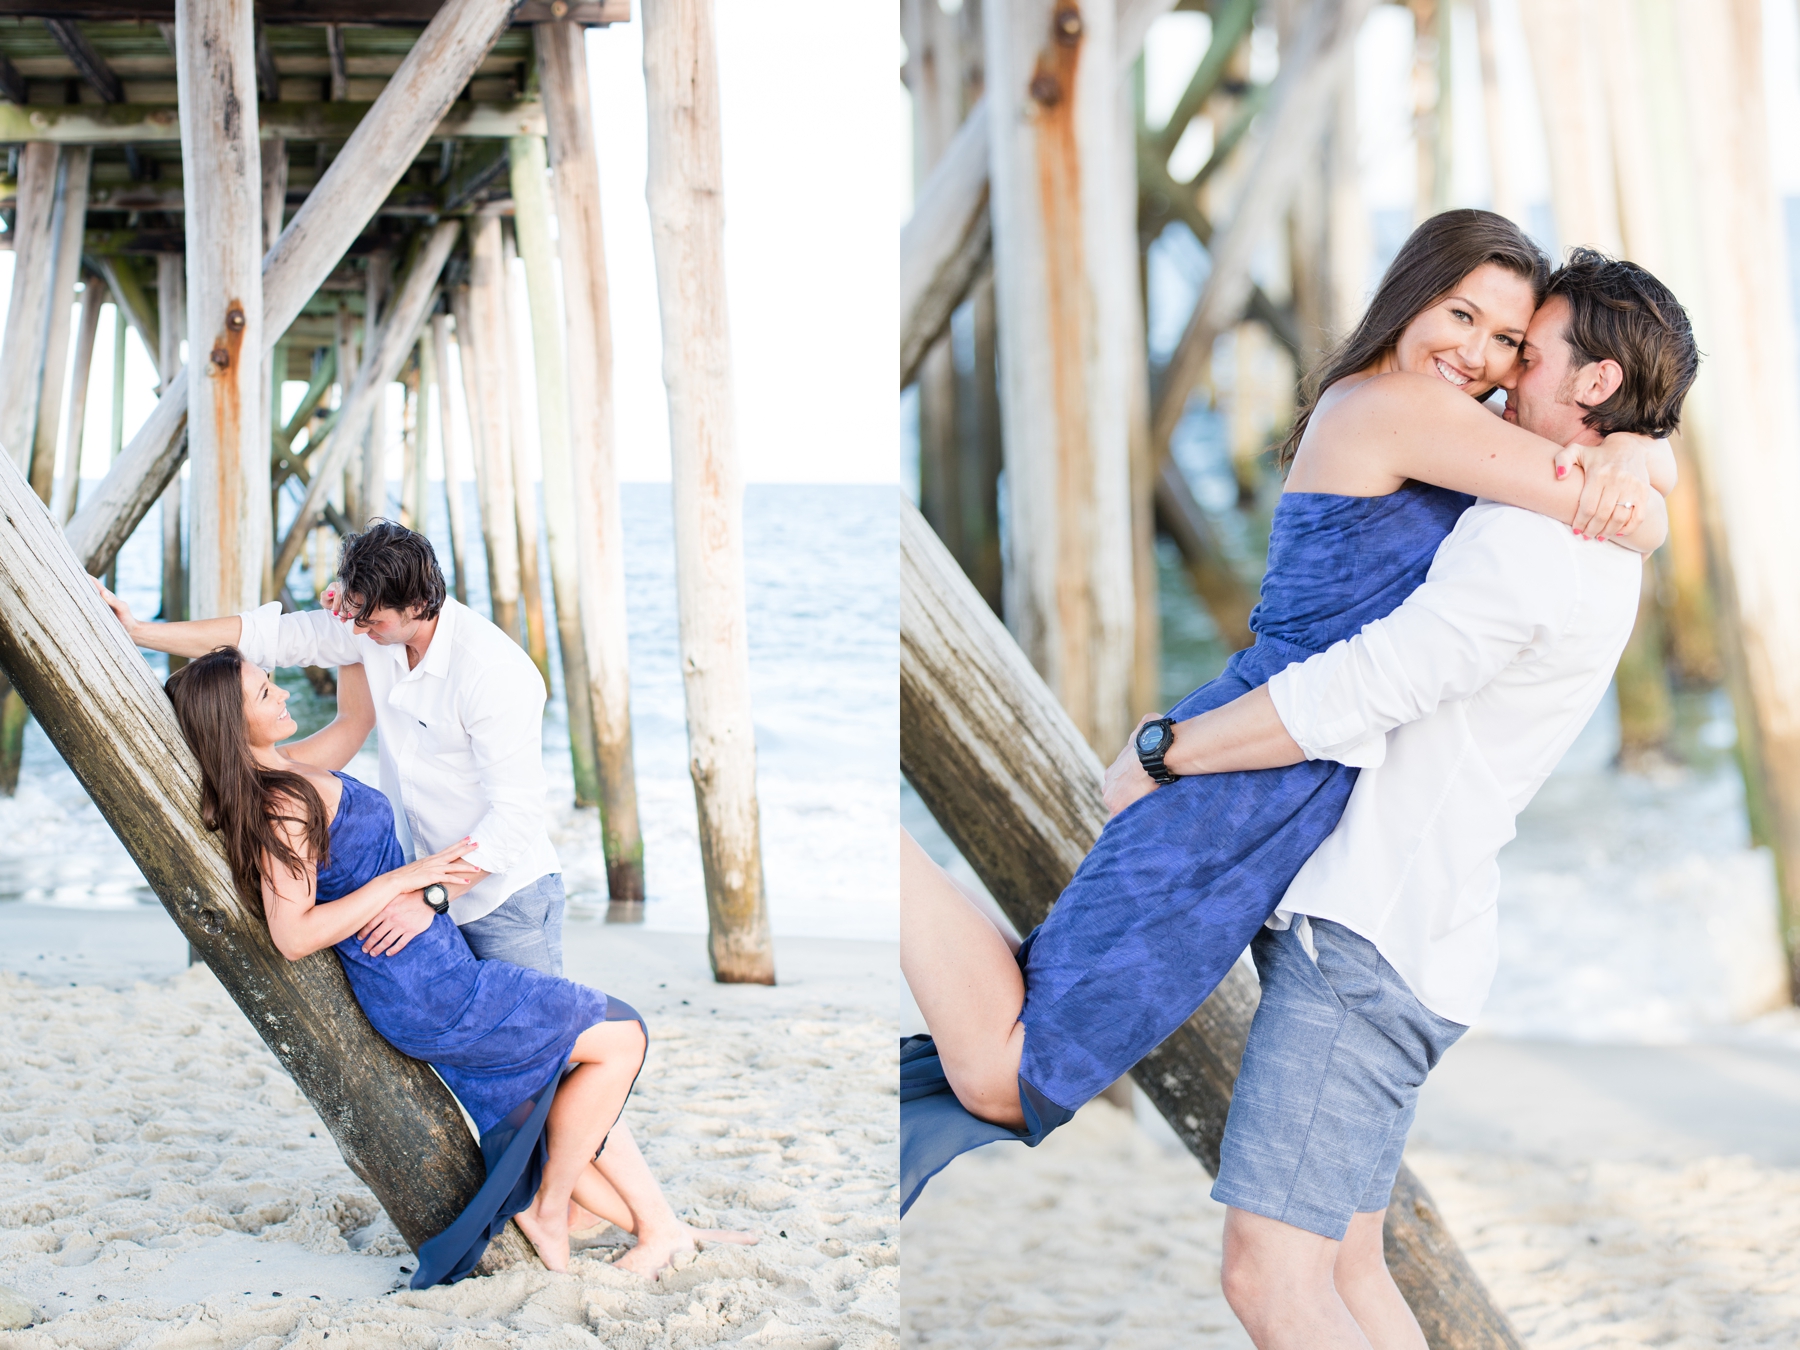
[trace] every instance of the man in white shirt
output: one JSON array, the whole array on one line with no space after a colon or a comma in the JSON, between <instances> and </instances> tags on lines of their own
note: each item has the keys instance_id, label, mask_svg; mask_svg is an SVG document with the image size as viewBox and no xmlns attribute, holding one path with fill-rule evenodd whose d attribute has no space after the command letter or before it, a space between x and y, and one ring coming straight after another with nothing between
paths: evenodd
<instances>
[{"instance_id":1,"label":"man in white shirt","mask_svg":"<svg viewBox=\"0 0 1800 1350\"><path fill-rule=\"evenodd\" d=\"M525 652L492 623L449 597L429 540L391 521L379 521L342 542L337 579L324 595L325 609L283 614L278 603L226 618L167 623L139 622L115 595L106 597L137 646L192 658L229 644L260 667L364 665L377 712L380 788L393 804L397 833L409 857L425 856L468 836L479 845L470 860L487 875L440 896L414 892L402 897L360 934L368 951L391 954L427 927L442 904L480 958L505 960L560 975L563 890L557 856L547 833L540 725L547 692L542 677Z\"/></svg>"},{"instance_id":2,"label":"man in white shirt","mask_svg":"<svg viewBox=\"0 0 1800 1350\"><path fill-rule=\"evenodd\" d=\"M1636 616L1643 560L1618 545L1583 539L1552 519L1485 500L1470 508L1439 549L1426 582L1394 612L1234 702L1178 726L1164 763L1174 774L1239 771L1327 758L1361 768L1342 821L1297 875L1253 949L1262 989L1229 1114L1214 1197L1227 1204L1224 1292L1259 1348L1425 1347L1419 1327L1384 1266L1381 1227L1421 1083L1482 1007L1497 964L1497 852L1513 836L1515 820L1602 699ZM1508 417L1558 444L1597 444L1605 431L1664 434L1675 425L1698 359L1686 317L1671 294L1640 268L1577 249L1530 326ZM1151 786L1130 748L1108 772L1107 805L1116 812Z\"/></svg>"}]
</instances>

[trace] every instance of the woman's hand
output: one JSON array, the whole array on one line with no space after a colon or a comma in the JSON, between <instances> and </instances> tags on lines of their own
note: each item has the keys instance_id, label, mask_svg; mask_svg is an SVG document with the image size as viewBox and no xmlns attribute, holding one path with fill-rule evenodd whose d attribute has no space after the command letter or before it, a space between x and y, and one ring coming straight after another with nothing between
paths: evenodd
<instances>
[{"instance_id":1,"label":"woman's hand","mask_svg":"<svg viewBox=\"0 0 1800 1350\"><path fill-rule=\"evenodd\" d=\"M138 622L132 614L127 604L115 594L107 589L98 578L93 578L93 585L129 635L136 643Z\"/></svg>"},{"instance_id":2,"label":"woman's hand","mask_svg":"<svg viewBox=\"0 0 1800 1350\"><path fill-rule=\"evenodd\" d=\"M466 838L453 845L386 874L399 884L403 891L420 891L432 884L466 884L480 879L483 874L478 866L464 859L480 847L478 843Z\"/></svg>"},{"instance_id":3,"label":"woman's hand","mask_svg":"<svg viewBox=\"0 0 1800 1350\"><path fill-rule=\"evenodd\" d=\"M1155 720L1153 715L1146 715L1140 721L1117 758L1105 772L1102 797L1110 819L1127 807L1156 789L1158 785L1148 774L1138 757L1135 744L1137 732L1149 721Z\"/></svg>"},{"instance_id":4,"label":"woman's hand","mask_svg":"<svg viewBox=\"0 0 1800 1350\"><path fill-rule=\"evenodd\" d=\"M1651 492L1650 456L1658 451L1658 443L1651 437L1624 432L1608 434L1599 446L1567 445L1555 457L1557 477L1564 477L1571 465L1580 465L1585 473L1581 495L1571 528L1584 537L1604 540L1628 532L1640 517L1647 492Z\"/></svg>"}]
</instances>

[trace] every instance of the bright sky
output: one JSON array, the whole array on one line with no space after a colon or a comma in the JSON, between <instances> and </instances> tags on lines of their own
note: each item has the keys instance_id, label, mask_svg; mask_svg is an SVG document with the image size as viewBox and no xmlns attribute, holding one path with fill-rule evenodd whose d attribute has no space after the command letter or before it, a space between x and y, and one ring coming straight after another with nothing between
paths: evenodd
<instances>
[{"instance_id":1,"label":"bright sky","mask_svg":"<svg viewBox=\"0 0 1800 1350\"><path fill-rule=\"evenodd\" d=\"M733 352L738 450L748 482L893 482L896 478L894 355L899 309L893 221L903 208L886 146L874 132L892 127L888 89L894 72L891 16L877 6L794 0L776 24L754 6L716 4L725 159L726 269ZM630 481L667 481L670 465L653 252L645 197L645 105L639 24L589 31L589 60L600 154L612 325L620 475ZM92 370L81 468L85 478L104 474L110 446L113 310L105 307ZM140 425L154 403L154 365L134 334L127 337L126 437ZM0 252L0 307L10 295L13 254ZM399 435L397 386L388 420L391 438ZM289 383L284 402L290 409L305 386ZM401 472L395 443L389 478Z\"/></svg>"}]
</instances>

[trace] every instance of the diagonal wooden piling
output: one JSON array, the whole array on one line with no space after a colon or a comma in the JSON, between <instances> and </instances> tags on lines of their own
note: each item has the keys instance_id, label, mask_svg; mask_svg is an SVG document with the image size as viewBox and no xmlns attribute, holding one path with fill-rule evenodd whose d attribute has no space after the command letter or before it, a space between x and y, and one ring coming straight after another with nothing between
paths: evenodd
<instances>
[{"instance_id":1,"label":"diagonal wooden piling","mask_svg":"<svg viewBox=\"0 0 1800 1350\"><path fill-rule=\"evenodd\" d=\"M100 598L82 564L14 464L0 464L0 663L175 921L318 1112L350 1167L370 1188L412 1247L448 1226L484 1178L480 1156L451 1096L428 1066L400 1054L376 1034L356 1004L335 954L324 951L291 964L273 947L264 922L239 901L219 842L199 820L200 774L158 682ZM511 1230L489 1250L484 1270L535 1260L523 1238Z\"/></svg>"}]
</instances>

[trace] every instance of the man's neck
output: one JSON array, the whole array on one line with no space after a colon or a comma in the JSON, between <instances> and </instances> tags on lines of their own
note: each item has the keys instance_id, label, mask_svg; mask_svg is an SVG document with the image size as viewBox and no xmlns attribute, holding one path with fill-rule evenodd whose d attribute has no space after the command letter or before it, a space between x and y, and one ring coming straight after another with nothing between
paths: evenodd
<instances>
[{"instance_id":1,"label":"man's neck","mask_svg":"<svg viewBox=\"0 0 1800 1350\"><path fill-rule=\"evenodd\" d=\"M423 659L432 641L441 615L420 622L406 646L408 669L415 669Z\"/></svg>"}]
</instances>

